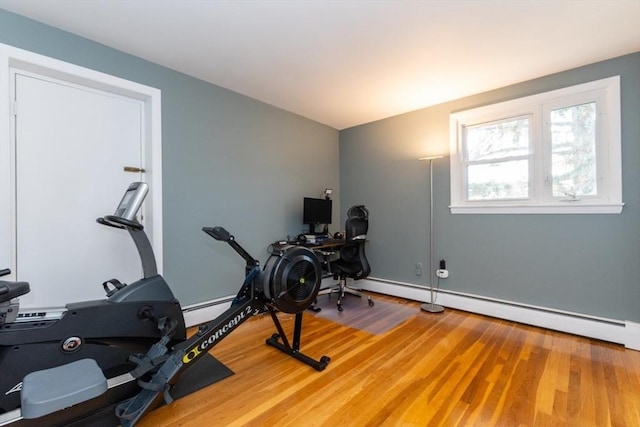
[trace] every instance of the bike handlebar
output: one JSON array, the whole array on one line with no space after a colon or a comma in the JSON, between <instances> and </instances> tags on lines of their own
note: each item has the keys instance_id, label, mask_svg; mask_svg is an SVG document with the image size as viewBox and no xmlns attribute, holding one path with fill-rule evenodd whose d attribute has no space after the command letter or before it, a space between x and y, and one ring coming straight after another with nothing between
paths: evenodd
<instances>
[{"instance_id":1,"label":"bike handlebar","mask_svg":"<svg viewBox=\"0 0 640 427\"><path fill-rule=\"evenodd\" d=\"M135 221L131 221L121 217L111 215L107 215L101 218L97 218L96 221L100 224L122 229L129 228L138 230L142 230L144 227L143 225Z\"/></svg>"}]
</instances>

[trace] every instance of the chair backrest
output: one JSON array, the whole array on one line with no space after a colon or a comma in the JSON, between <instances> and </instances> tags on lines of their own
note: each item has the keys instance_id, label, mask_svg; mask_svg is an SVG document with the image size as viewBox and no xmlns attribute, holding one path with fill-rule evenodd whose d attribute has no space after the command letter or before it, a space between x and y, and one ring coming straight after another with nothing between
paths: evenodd
<instances>
[{"instance_id":1,"label":"chair backrest","mask_svg":"<svg viewBox=\"0 0 640 427\"><path fill-rule=\"evenodd\" d=\"M368 218L369 214L364 205L357 205L352 207L348 211L348 217L345 224L345 238L346 242L340 251L341 260L353 264L359 264L360 266L357 273L349 276L357 280L368 276L371 270L365 251L365 247L368 229Z\"/></svg>"}]
</instances>

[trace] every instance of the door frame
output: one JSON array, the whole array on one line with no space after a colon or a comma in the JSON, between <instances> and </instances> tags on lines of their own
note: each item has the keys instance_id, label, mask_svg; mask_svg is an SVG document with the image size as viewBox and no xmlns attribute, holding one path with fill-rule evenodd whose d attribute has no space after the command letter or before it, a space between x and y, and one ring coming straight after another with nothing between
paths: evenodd
<instances>
[{"instance_id":1,"label":"door frame","mask_svg":"<svg viewBox=\"0 0 640 427\"><path fill-rule=\"evenodd\" d=\"M8 267L12 269L11 279L15 277L16 261L16 225L15 208L16 204L15 135L14 104L12 96L11 68L39 74L142 101L144 110L142 155L145 181L149 184L150 190L143 207L146 231L153 246L159 274L163 272L162 184L161 91L151 87L4 44L0 42L0 269ZM114 210L118 201L114 202Z\"/></svg>"}]
</instances>

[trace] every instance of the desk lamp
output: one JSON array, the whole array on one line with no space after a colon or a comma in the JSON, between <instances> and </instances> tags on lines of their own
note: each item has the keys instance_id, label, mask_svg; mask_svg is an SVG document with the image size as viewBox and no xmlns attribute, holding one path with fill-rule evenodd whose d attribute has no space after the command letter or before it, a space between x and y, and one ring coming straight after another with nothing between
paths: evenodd
<instances>
[{"instance_id":1,"label":"desk lamp","mask_svg":"<svg viewBox=\"0 0 640 427\"><path fill-rule=\"evenodd\" d=\"M434 303L434 293L433 276L435 271L434 268L434 224L433 201L433 160L440 159L444 156L432 156L430 157L423 157L418 160L425 160L429 162L429 184L430 182L429 197L430 221L429 228L430 250L430 263L429 274L430 296L430 302L421 305L421 310L431 313L440 313L444 311L444 307Z\"/></svg>"}]
</instances>

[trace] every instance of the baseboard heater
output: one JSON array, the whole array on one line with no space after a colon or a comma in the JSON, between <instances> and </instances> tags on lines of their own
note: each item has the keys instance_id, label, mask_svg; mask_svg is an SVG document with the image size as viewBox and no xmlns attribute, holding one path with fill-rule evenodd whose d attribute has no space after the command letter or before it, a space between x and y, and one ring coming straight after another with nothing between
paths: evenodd
<instances>
[{"instance_id":1,"label":"baseboard heater","mask_svg":"<svg viewBox=\"0 0 640 427\"><path fill-rule=\"evenodd\" d=\"M640 350L640 323L602 317L550 308L455 291L439 288L437 292L437 303L446 307L563 332L620 344L635 350ZM372 277L357 281L361 289L416 301L425 302L428 298L430 287ZM191 327L218 317L230 306L234 296L228 296L184 307L183 311L187 327Z\"/></svg>"},{"instance_id":2,"label":"baseboard heater","mask_svg":"<svg viewBox=\"0 0 640 427\"><path fill-rule=\"evenodd\" d=\"M512 321L620 344L633 349L640 350L640 323L602 317L533 305L439 288L437 292L437 303L443 306ZM359 281L362 289L424 302L428 299L429 287L377 278L369 278Z\"/></svg>"},{"instance_id":3,"label":"baseboard heater","mask_svg":"<svg viewBox=\"0 0 640 427\"><path fill-rule=\"evenodd\" d=\"M233 296L229 296L200 303L198 303L183 307L183 313L186 326L190 327L204 323L216 318L229 308L235 297Z\"/></svg>"}]
</instances>

